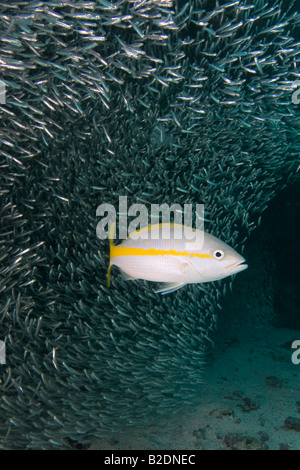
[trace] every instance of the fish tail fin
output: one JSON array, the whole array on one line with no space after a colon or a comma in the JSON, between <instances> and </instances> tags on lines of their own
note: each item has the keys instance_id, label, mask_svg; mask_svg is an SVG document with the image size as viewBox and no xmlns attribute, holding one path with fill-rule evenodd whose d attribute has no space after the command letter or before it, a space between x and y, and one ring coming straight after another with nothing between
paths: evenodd
<instances>
[{"instance_id":1,"label":"fish tail fin","mask_svg":"<svg viewBox=\"0 0 300 470\"><path fill-rule=\"evenodd\" d=\"M107 286L110 287L111 271L111 257L112 247L114 246L113 242L115 230L116 224L114 221L110 226L109 229L109 233L108 235L110 247L110 257L108 270L107 275Z\"/></svg>"}]
</instances>

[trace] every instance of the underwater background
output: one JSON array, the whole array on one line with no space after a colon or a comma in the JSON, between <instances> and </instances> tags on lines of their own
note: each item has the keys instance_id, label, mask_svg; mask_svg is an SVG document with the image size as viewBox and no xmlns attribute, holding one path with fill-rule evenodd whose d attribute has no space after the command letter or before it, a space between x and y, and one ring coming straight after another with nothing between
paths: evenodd
<instances>
[{"instance_id":1,"label":"underwater background","mask_svg":"<svg viewBox=\"0 0 300 470\"><path fill-rule=\"evenodd\" d=\"M0 447L5 448L75 448L79 446L105 448L188 448L192 449L235 448L300 448L300 365L292 363L292 342L300 339L299 300L299 212L300 16L294 1L139 0L37 1L6 1L0 3L0 77L2 89L0 104L0 340L5 343L6 361L0 364ZM119 196L128 196L128 204L205 203L206 230L243 253L250 268L233 279L186 287L165 297L154 293L152 284L141 281L127 282L113 269L110 289L105 283L109 257L108 241L96 238L97 206L105 202L118 206Z\"/></svg>"}]
</instances>

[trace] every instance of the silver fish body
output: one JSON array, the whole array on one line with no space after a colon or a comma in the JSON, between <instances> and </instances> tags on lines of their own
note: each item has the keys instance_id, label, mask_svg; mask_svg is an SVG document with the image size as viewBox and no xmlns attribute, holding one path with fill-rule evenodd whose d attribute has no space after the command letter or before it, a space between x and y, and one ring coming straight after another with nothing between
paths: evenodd
<instances>
[{"instance_id":1,"label":"silver fish body","mask_svg":"<svg viewBox=\"0 0 300 470\"><path fill-rule=\"evenodd\" d=\"M143 229L128 237L121 245L115 246L111 243L110 258L110 266L118 266L128 279L142 279L150 281L165 283L157 292L166 293L176 290L186 284L203 283L219 280L242 271L247 268L244 258L232 248L211 234L197 230L193 230L194 238L184 232L187 227L171 224L156 224ZM180 231L182 236L177 239L179 232L176 233L176 226ZM168 236L164 237L163 229L167 229Z\"/></svg>"}]
</instances>

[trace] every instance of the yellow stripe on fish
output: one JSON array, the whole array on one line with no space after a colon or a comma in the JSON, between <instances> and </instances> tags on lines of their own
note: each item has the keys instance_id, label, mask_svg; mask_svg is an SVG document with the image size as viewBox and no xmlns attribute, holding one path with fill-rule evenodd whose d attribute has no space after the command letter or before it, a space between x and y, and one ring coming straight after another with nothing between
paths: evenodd
<instances>
[{"instance_id":1,"label":"yellow stripe on fish","mask_svg":"<svg viewBox=\"0 0 300 470\"><path fill-rule=\"evenodd\" d=\"M184 256L193 257L208 258L212 258L212 255L208 254L194 253L186 251L180 251L172 249L167 250L161 249L149 248L142 249L144 248L137 248L122 246L123 245L115 246L113 244L111 249L110 254L111 259L118 256L154 256L161 255Z\"/></svg>"},{"instance_id":2,"label":"yellow stripe on fish","mask_svg":"<svg viewBox=\"0 0 300 470\"><path fill-rule=\"evenodd\" d=\"M156 224L144 228L132 234L118 246L113 245L114 225L110 229L109 235L110 243L110 261L108 273L108 286L110 282L110 270L113 265L118 266L127 279L141 279L163 283L161 287L156 291L165 294L178 289L186 284L203 283L218 280L246 269L247 265L243 264L245 259L228 245L212 235L195 229L191 230L200 237L194 241L187 238L185 229L192 229L183 225L167 224ZM177 240L178 231L175 236L176 228L181 229L182 238ZM169 237L165 239L164 229L168 229ZM145 238L145 231L151 236ZM202 239L202 244L196 241Z\"/></svg>"}]
</instances>

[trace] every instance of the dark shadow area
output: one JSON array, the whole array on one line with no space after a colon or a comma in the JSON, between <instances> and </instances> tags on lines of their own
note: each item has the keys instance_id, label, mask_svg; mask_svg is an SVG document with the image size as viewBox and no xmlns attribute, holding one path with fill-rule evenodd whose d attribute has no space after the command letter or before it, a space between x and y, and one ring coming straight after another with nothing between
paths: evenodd
<instances>
[{"instance_id":1,"label":"dark shadow area","mask_svg":"<svg viewBox=\"0 0 300 470\"><path fill-rule=\"evenodd\" d=\"M222 303L222 310L218 316L218 328L214 338L215 344L230 344L236 341L241 328L250 328L269 324L277 328L286 328L300 330L300 317L299 313L300 299L299 271L300 259L299 241L300 237L300 201L300 183L296 181L277 195L262 216L261 223L251 235L246 244L244 254L249 268L234 279L232 292L228 291Z\"/></svg>"},{"instance_id":2,"label":"dark shadow area","mask_svg":"<svg viewBox=\"0 0 300 470\"><path fill-rule=\"evenodd\" d=\"M273 254L275 262L275 268L274 275L276 279L276 287L274 293L274 310L277 318L275 326L296 329L300 329L300 317L299 313L300 301L300 276L299 272L300 260L300 251L299 247L300 233L300 185L298 181L281 193L275 198L266 214L264 225L266 231L267 229L273 239Z\"/></svg>"}]
</instances>

